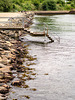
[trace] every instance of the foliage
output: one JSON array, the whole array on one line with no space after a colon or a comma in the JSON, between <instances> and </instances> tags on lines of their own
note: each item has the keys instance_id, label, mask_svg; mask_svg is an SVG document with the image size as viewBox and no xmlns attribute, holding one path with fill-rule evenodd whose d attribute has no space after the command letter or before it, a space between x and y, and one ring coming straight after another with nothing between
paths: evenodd
<instances>
[{"instance_id":1,"label":"foliage","mask_svg":"<svg viewBox=\"0 0 75 100\"><path fill-rule=\"evenodd\" d=\"M56 10L56 2L53 0L45 0L42 4L42 9L45 10Z\"/></svg>"},{"instance_id":2,"label":"foliage","mask_svg":"<svg viewBox=\"0 0 75 100\"><path fill-rule=\"evenodd\" d=\"M13 10L14 12L18 11L22 11L23 9L20 5L16 4L13 4Z\"/></svg>"},{"instance_id":3,"label":"foliage","mask_svg":"<svg viewBox=\"0 0 75 100\"><path fill-rule=\"evenodd\" d=\"M74 0L71 4L71 7L74 8L75 8L75 2Z\"/></svg>"},{"instance_id":4,"label":"foliage","mask_svg":"<svg viewBox=\"0 0 75 100\"><path fill-rule=\"evenodd\" d=\"M24 11L22 10L26 11L30 10L28 11L33 10L70 10L71 8L75 9L75 0L66 0L69 1L65 3L65 0L0 0L0 11L6 12L13 11Z\"/></svg>"},{"instance_id":5,"label":"foliage","mask_svg":"<svg viewBox=\"0 0 75 100\"><path fill-rule=\"evenodd\" d=\"M64 9L66 10L70 10L71 9L71 5L65 5Z\"/></svg>"},{"instance_id":6,"label":"foliage","mask_svg":"<svg viewBox=\"0 0 75 100\"><path fill-rule=\"evenodd\" d=\"M36 9L39 9L40 1L38 0L32 0L32 2Z\"/></svg>"},{"instance_id":7,"label":"foliage","mask_svg":"<svg viewBox=\"0 0 75 100\"><path fill-rule=\"evenodd\" d=\"M72 9L73 8L75 7L75 3L73 1L71 4Z\"/></svg>"},{"instance_id":8,"label":"foliage","mask_svg":"<svg viewBox=\"0 0 75 100\"><path fill-rule=\"evenodd\" d=\"M23 10L27 11L28 10L34 10L35 8L35 7L32 3L31 1L24 1L26 2L22 3Z\"/></svg>"},{"instance_id":9,"label":"foliage","mask_svg":"<svg viewBox=\"0 0 75 100\"><path fill-rule=\"evenodd\" d=\"M61 0L57 0L57 4L59 4L63 6L65 5L65 1Z\"/></svg>"},{"instance_id":10,"label":"foliage","mask_svg":"<svg viewBox=\"0 0 75 100\"><path fill-rule=\"evenodd\" d=\"M0 11L7 12L12 10L12 4L11 0L0 0Z\"/></svg>"}]
</instances>

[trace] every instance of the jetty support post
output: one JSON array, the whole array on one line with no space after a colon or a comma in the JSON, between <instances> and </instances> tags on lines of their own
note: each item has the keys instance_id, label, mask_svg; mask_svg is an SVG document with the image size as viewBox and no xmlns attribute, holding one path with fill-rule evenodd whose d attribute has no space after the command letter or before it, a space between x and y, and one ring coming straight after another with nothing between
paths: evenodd
<instances>
[{"instance_id":1,"label":"jetty support post","mask_svg":"<svg viewBox=\"0 0 75 100\"><path fill-rule=\"evenodd\" d=\"M49 36L48 31L48 25L47 27L47 32L46 36L47 36L50 41L51 39L51 42L54 42L54 40Z\"/></svg>"},{"instance_id":2,"label":"jetty support post","mask_svg":"<svg viewBox=\"0 0 75 100\"><path fill-rule=\"evenodd\" d=\"M46 40L46 34L45 29L46 29L44 24L44 30L45 42Z\"/></svg>"},{"instance_id":3,"label":"jetty support post","mask_svg":"<svg viewBox=\"0 0 75 100\"><path fill-rule=\"evenodd\" d=\"M48 25L47 27L47 36L48 34Z\"/></svg>"},{"instance_id":4,"label":"jetty support post","mask_svg":"<svg viewBox=\"0 0 75 100\"><path fill-rule=\"evenodd\" d=\"M45 25L44 27L44 32L43 30L44 36L46 35L45 32Z\"/></svg>"},{"instance_id":5,"label":"jetty support post","mask_svg":"<svg viewBox=\"0 0 75 100\"><path fill-rule=\"evenodd\" d=\"M24 29L24 16L22 19L22 26Z\"/></svg>"}]
</instances>

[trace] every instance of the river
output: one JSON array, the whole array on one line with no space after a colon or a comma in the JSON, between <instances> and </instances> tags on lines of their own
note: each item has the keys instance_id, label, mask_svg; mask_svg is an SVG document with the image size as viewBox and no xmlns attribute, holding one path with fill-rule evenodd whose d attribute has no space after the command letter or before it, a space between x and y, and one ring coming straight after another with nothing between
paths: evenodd
<instances>
[{"instance_id":1,"label":"river","mask_svg":"<svg viewBox=\"0 0 75 100\"><path fill-rule=\"evenodd\" d=\"M19 95L29 95L30 99L28 100L75 100L75 15L71 14L73 15L67 14L63 14L65 15L58 15L42 16L38 15L40 16L35 15L33 20L33 24L31 25L30 30L35 31L43 31L46 24L50 32L48 32L50 36L52 36L55 42L51 43L48 43L44 44L40 42L33 42L34 41L33 37L30 37L30 40L27 40L27 42L29 45L29 53L32 55L37 57L37 60L35 61L36 65L34 65L28 66L35 68L36 76L37 77L33 80L27 81L25 82L32 88L36 88L36 91L32 91L27 89L19 88L12 89L17 93L13 94L13 97L18 99L19 100L26 100L26 98L20 98ZM37 40L39 41L40 37L36 37ZM44 38L46 37L41 37L41 41ZM25 39L26 42L26 37L24 37ZM60 38L60 42L59 40ZM31 40L33 41L30 41Z\"/></svg>"}]
</instances>

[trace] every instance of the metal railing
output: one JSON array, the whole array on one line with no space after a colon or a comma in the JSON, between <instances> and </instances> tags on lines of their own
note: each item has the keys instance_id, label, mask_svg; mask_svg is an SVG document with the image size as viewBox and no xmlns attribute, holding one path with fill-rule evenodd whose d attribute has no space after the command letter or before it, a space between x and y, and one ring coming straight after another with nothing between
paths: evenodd
<instances>
[{"instance_id":1,"label":"metal railing","mask_svg":"<svg viewBox=\"0 0 75 100\"><path fill-rule=\"evenodd\" d=\"M20 27L24 28L25 22L26 24L29 20L27 18L23 17L0 17L0 27L10 27L8 28L13 27Z\"/></svg>"},{"instance_id":2,"label":"metal railing","mask_svg":"<svg viewBox=\"0 0 75 100\"><path fill-rule=\"evenodd\" d=\"M54 31L54 34L50 32L50 35L54 37L54 39L56 39L60 44L60 38ZM48 35L48 30L52 30L49 28L48 29L48 25L44 23L44 30L46 30L47 31L46 35L47 33Z\"/></svg>"}]
</instances>

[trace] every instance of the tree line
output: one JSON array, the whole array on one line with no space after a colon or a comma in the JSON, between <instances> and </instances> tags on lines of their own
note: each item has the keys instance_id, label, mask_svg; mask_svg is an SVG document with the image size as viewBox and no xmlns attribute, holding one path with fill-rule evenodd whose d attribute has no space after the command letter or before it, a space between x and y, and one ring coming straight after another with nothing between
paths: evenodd
<instances>
[{"instance_id":1,"label":"tree line","mask_svg":"<svg viewBox=\"0 0 75 100\"><path fill-rule=\"evenodd\" d=\"M69 10L73 8L74 10L75 8L75 0L0 0L0 12L6 12L15 11L13 12L18 11L27 11L42 10Z\"/></svg>"}]
</instances>

